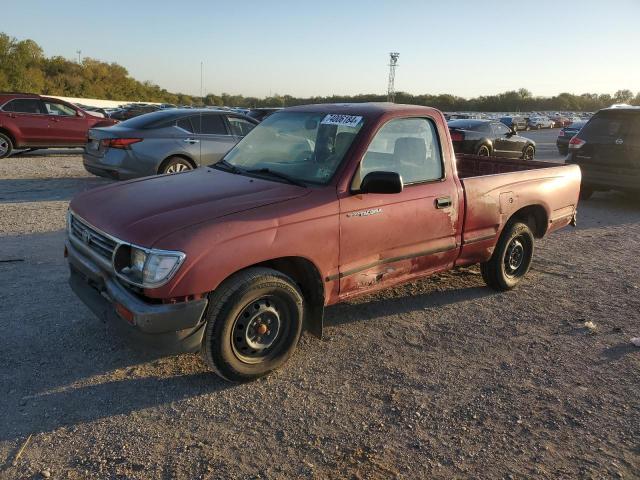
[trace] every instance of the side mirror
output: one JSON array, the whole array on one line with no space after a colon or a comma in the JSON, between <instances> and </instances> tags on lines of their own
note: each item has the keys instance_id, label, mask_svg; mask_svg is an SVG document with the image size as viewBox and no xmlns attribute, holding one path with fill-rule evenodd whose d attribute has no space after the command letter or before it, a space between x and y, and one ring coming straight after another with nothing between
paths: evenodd
<instances>
[{"instance_id":1,"label":"side mirror","mask_svg":"<svg viewBox=\"0 0 640 480\"><path fill-rule=\"evenodd\" d=\"M368 193L391 194L401 193L403 190L403 182L400 174L396 172L375 171L367 174L361 182L360 193L364 194Z\"/></svg>"}]
</instances>

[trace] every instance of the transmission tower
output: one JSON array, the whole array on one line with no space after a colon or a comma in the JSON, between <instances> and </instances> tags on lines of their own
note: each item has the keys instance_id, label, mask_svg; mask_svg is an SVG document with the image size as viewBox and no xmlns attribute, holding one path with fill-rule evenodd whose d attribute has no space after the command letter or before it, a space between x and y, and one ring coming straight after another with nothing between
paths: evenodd
<instances>
[{"instance_id":1,"label":"transmission tower","mask_svg":"<svg viewBox=\"0 0 640 480\"><path fill-rule=\"evenodd\" d=\"M388 102L395 102L395 90L394 86L395 76L395 71L397 66L397 62L400 54L397 52L390 52L389 74L388 85Z\"/></svg>"}]
</instances>

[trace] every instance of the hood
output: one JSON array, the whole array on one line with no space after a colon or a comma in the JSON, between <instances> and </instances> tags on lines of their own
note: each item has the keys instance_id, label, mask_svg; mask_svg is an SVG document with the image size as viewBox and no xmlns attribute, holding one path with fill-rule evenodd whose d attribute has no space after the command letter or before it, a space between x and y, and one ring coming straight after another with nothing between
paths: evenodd
<instances>
[{"instance_id":1,"label":"hood","mask_svg":"<svg viewBox=\"0 0 640 480\"><path fill-rule=\"evenodd\" d=\"M70 206L74 213L101 230L124 241L151 248L161 238L180 229L203 222L210 221L248 210L300 197L310 192L306 188L282 183L229 173L206 166L187 173L151 177L114 184L88 191L78 195L71 201Z\"/></svg>"}]
</instances>

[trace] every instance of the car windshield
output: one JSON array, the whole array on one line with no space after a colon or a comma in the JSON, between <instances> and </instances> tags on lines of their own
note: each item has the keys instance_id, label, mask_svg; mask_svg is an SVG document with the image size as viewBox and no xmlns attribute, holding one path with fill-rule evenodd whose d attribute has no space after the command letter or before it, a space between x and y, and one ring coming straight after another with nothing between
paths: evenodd
<instances>
[{"instance_id":1,"label":"car windshield","mask_svg":"<svg viewBox=\"0 0 640 480\"><path fill-rule=\"evenodd\" d=\"M279 112L271 115L257 126L224 157L225 163L244 171L268 171L285 176L298 181L322 184L328 183L363 125L362 116L305 112Z\"/></svg>"}]
</instances>

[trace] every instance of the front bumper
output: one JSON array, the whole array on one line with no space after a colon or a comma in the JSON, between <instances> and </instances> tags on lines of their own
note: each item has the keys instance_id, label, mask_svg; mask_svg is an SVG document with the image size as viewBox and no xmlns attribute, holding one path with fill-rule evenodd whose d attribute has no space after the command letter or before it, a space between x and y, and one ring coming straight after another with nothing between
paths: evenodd
<instances>
[{"instance_id":1,"label":"front bumper","mask_svg":"<svg viewBox=\"0 0 640 480\"><path fill-rule=\"evenodd\" d=\"M154 304L144 301L120 284L110 273L105 271L84 252L81 245L76 246L67 239L66 246L70 270L69 284L74 292L96 316L115 330L117 334L125 336L137 343L168 353L193 352L199 349L204 331L204 321L203 317L207 304L207 298L171 304ZM117 313L116 306L131 313L126 320Z\"/></svg>"}]
</instances>

